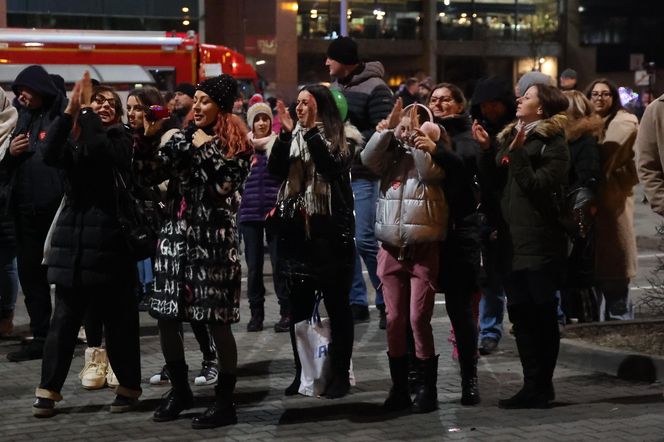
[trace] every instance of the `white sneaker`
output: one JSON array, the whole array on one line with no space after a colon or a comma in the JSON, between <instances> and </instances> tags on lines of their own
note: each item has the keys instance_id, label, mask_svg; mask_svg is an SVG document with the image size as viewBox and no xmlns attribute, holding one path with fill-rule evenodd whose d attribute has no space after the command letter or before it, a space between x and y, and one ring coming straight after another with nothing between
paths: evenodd
<instances>
[{"instance_id":1,"label":"white sneaker","mask_svg":"<svg viewBox=\"0 0 664 442\"><path fill-rule=\"evenodd\" d=\"M218 369L216 361L209 361L203 360L201 370L199 376L195 377L194 382L196 386L211 385L216 383L218 378Z\"/></svg>"},{"instance_id":2,"label":"white sneaker","mask_svg":"<svg viewBox=\"0 0 664 442\"><path fill-rule=\"evenodd\" d=\"M168 374L166 370L166 366L164 366L161 371L156 373L152 376L150 377L149 382L152 385L162 385L170 383L170 380Z\"/></svg>"},{"instance_id":3,"label":"white sneaker","mask_svg":"<svg viewBox=\"0 0 664 442\"><path fill-rule=\"evenodd\" d=\"M115 389L119 386L119 382L110 364L109 362L106 375L106 382L108 387L111 388Z\"/></svg>"},{"instance_id":4,"label":"white sneaker","mask_svg":"<svg viewBox=\"0 0 664 442\"><path fill-rule=\"evenodd\" d=\"M85 353L85 364L79 375L83 388L92 390L103 388L106 384L106 376L108 365L108 361L105 349L98 347L87 347Z\"/></svg>"}]
</instances>

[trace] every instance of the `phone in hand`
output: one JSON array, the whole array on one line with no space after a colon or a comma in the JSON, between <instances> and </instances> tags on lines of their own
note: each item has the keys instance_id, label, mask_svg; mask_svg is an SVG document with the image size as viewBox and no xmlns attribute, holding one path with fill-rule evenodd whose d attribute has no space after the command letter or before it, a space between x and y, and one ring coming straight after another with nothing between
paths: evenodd
<instances>
[{"instance_id":1,"label":"phone in hand","mask_svg":"<svg viewBox=\"0 0 664 442\"><path fill-rule=\"evenodd\" d=\"M170 112L167 107L158 105L153 105L148 108L145 112L145 118L149 121L157 121L166 118L170 117Z\"/></svg>"}]
</instances>

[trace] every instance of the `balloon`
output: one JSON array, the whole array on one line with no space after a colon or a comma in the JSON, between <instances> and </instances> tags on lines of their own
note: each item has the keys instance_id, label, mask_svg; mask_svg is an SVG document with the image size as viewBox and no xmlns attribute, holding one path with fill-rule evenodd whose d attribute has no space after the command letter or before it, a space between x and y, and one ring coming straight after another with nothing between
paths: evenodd
<instances>
[{"instance_id":1,"label":"balloon","mask_svg":"<svg viewBox=\"0 0 664 442\"><path fill-rule=\"evenodd\" d=\"M333 97L339 111L342 121L345 121L348 113L348 106L347 101L345 97L341 91L337 90L331 90Z\"/></svg>"}]
</instances>

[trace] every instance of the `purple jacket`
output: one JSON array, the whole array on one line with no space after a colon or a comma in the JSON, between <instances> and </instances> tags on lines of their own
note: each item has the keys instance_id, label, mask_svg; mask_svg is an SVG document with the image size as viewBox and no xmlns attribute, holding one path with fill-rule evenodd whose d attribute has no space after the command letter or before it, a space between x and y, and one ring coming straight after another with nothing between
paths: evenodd
<instances>
[{"instance_id":1,"label":"purple jacket","mask_svg":"<svg viewBox=\"0 0 664 442\"><path fill-rule=\"evenodd\" d=\"M259 150L255 150L251 165L250 173L246 181L239 212L239 219L240 223L247 222L264 221L267 214L275 205L277 197L282 181L268 172L267 166L268 158L265 151Z\"/></svg>"}]
</instances>

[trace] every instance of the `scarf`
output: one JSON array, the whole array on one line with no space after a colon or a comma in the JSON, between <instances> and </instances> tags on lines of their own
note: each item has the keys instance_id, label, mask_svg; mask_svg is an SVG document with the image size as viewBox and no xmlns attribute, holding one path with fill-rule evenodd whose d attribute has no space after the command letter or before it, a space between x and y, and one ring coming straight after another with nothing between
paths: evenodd
<instances>
[{"instance_id":1,"label":"scarf","mask_svg":"<svg viewBox=\"0 0 664 442\"><path fill-rule=\"evenodd\" d=\"M2 160L7 152L8 151L11 138L11 134L18 120L18 114L16 109L11 104L4 92L0 87L0 160Z\"/></svg>"},{"instance_id":2,"label":"scarf","mask_svg":"<svg viewBox=\"0 0 664 442\"><path fill-rule=\"evenodd\" d=\"M302 128L298 123L293 132L289 155L290 161L288 176L283 186L280 197L282 199L302 194L307 215L322 215L329 216L331 212L331 190L330 183L321 175L316 172L314 163L304 137L308 129ZM317 123L317 127L324 140L324 131L321 124Z\"/></svg>"},{"instance_id":3,"label":"scarf","mask_svg":"<svg viewBox=\"0 0 664 442\"><path fill-rule=\"evenodd\" d=\"M269 158L273 145L277 137L277 135L273 133L266 137L260 138L255 138L253 132L248 133L248 139L253 146L255 150L261 151L265 151L267 159Z\"/></svg>"},{"instance_id":4,"label":"scarf","mask_svg":"<svg viewBox=\"0 0 664 442\"><path fill-rule=\"evenodd\" d=\"M526 136L543 120L539 119L527 124L524 126L522 122L520 120L515 127L515 129L517 132L523 127L525 131Z\"/></svg>"}]
</instances>

